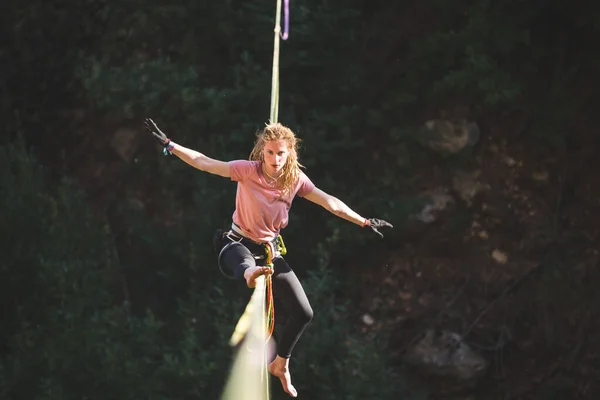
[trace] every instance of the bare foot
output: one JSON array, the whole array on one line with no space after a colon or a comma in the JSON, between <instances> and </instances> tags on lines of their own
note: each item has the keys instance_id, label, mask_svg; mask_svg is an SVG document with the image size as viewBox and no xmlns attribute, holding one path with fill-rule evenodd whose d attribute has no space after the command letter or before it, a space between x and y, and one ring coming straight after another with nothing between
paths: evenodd
<instances>
[{"instance_id":1,"label":"bare foot","mask_svg":"<svg viewBox=\"0 0 600 400\"><path fill-rule=\"evenodd\" d=\"M244 272L244 277L247 282L247 286L250 288L254 288L256 285L256 279L263 275L267 275L273 273L273 269L268 267L248 267Z\"/></svg>"},{"instance_id":2,"label":"bare foot","mask_svg":"<svg viewBox=\"0 0 600 400\"><path fill-rule=\"evenodd\" d=\"M289 370L289 359L284 358L277 356L274 361L270 364L268 368L270 373L275 376L279 378L283 386L283 390L287 393L292 397L297 397L297 391L291 383L291 376Z\"/></svg>"}]
</instances>

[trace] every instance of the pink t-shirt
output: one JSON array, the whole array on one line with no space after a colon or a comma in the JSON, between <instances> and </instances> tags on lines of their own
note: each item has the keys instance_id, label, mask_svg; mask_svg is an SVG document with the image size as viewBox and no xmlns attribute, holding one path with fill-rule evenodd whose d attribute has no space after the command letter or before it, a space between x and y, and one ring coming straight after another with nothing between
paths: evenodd
<instances>
[{"instance_id":1,"label":"pink t-shirt","mask_svg":"<svg viewBox=\"0 0 600 400\"><path fill-rule=\"evenodd\" d=\"M273 188L267 184L263 175L258 161L236 160L229 162L231 180L238 182L236 198L236 208L233 214L233 220L242 230L245 236L257 242L267 242L273 240L280 230L287 226L289 212L293 198L296 194L302 198L314 190L315 186L309 178L301 171L299 178L292 191L286 198L280 199L280 190Z\"/></svg>"}]
</instances>

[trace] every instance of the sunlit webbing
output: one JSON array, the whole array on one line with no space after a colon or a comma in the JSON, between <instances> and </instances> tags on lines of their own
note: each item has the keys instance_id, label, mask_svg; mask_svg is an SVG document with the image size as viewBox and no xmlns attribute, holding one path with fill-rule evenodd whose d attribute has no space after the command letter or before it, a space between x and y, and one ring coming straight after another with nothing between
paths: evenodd
<instances>
[{"instance_id":1,"label":"sunlit webbing","mask_svg":"<svg viewBox=\"0 0 600 400\"><path fill-rule=\"evenodd\" d=\"M260 277L245 310L237 324L230 341L231 346L239 346L221 400L269 400L269 375L267 369L267 339L265 305L266 301L266 281L264 277Z\"/></svg>"}]
</instances>

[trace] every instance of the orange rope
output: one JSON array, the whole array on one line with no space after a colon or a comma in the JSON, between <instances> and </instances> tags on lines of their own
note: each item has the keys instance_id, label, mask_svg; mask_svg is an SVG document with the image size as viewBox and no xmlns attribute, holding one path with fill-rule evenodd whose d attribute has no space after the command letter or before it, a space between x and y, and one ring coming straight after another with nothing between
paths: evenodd
<instances>
[{"instance_id":1,"label":"orange rope","mask_svg":"<svg viewBox=\"0 0 600 400\"><path fill-rule=\"evenodd\" d=\"M275 315L273 294L272 285L272 274L268 274L266 277L266 288L267 292L266 301L267 325L268 336L267 341L271 337L274 330L275 320ZM272 253L270 245L266 246L266 253L267 257L266 262L266 266L270 268L274 268L272 261Z\"/></svg>"}]
</instances>

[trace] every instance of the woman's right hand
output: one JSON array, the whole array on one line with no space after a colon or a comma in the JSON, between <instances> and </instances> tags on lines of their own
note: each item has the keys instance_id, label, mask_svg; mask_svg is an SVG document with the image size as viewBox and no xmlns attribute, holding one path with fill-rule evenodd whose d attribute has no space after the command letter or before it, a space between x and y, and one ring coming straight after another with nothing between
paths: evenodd
<instances>
[{"instance_id":1,"label":"woman's right hand","mask_svg":"<svg viewBox=\"0 0 600 400\"><path fill-rule=\"evenodd\" d=\"M370 218L365 225L368 226L383 239L383 235L378 229L385 227L393 228L393 225L388 222L381 219L374 218Z\"/></svg>"},{"instance_id":2,"label":"woman's right hand","mask_svg":"<svg viewBox=\"0 0 600 400\"><path fill-rule=\"evenodd\" d=\"M146 118L144 123L146 128L153 137L164 147L168 145L170 141L170 140L158 127L151 118Z\"/></svg>"}]
</instances>

